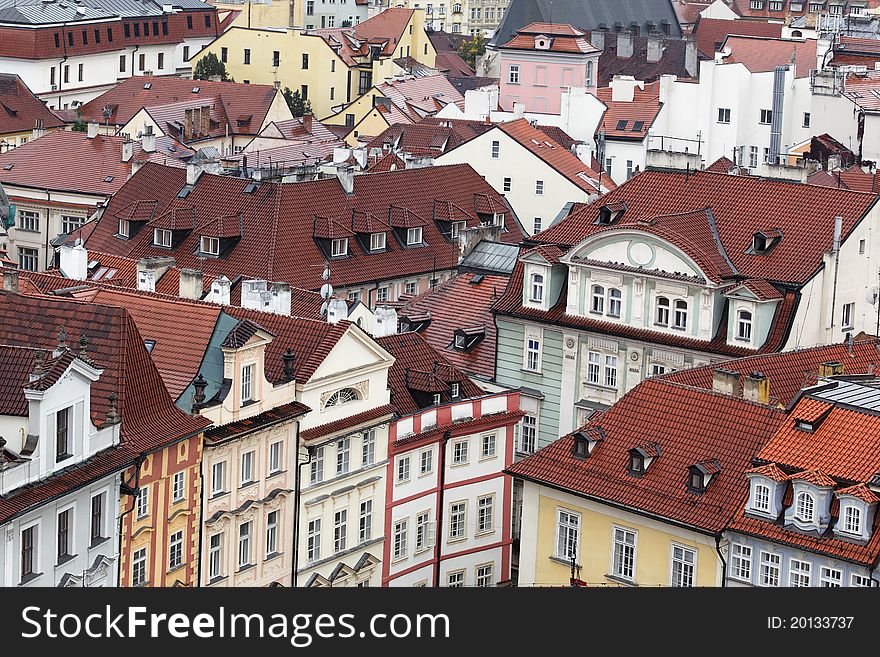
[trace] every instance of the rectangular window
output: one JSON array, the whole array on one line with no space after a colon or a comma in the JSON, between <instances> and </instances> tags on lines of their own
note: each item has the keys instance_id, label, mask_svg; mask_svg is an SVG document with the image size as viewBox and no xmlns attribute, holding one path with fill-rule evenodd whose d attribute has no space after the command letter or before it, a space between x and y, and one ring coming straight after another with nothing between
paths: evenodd
<instances>
[{"instance_id":1,"label":"rectangular window","mask_svg":"<svg viewBox=\"0 0 880 657\"><path fill-rule=\"evenodd\" d=\"M321 519L316 519L308 522L307 533L307 563L313 563L321 559Z\"/></svg>"},{"instance_id":2,"label":"rectangular window","mask_svg":"<svg viewBox=\"0 0 880 657\"><path fill-rule=\"evenodd\" d=\"M407 245L416 245L421 244L423 240L421 227L416 227L407 229Z\"/></svg>"},{"instance_id":3,"label":"rectangular window","mask_svg":"<svg viewBox=\"0 0 880 657\"><path fill-rule=\"evenodd\" d=\"M302 56L302 69L305 70L309 68L309 54L307 53L303 53Z\"/></svg>"},{"instance_id":4,"label":"rectangular window","mask_svg":"<svg viewBox=\"0 0 880 657\"><path fill-rule=\"evenodd\" d=\"M490 458L496 456L496 434L488 434L481 437L481 458Z\"/></svg>"},{"instance_id":5,"label":"rectangular window","mask_svg":"<svg viewBox=\"0 0 880 657\"><path fill-rule=\"evenodd\" d=\"M266 519L266 553L267 557L274 555L278 552L277 540L278 530L278 516L279 512L276 510L268 513Z\"/></svg>"},{"instance_id":6,"label":"rectangular window","mask_svg":"<svg viewBox=\"0 0 880 657\"><path fill-rule=\"evenodd\" d=\"M139 586L144 585L147 581L147 547L134 551L132 559L132 576L131 581L133 586Z\"/></svg>"},{"instance_id":7,"label":"rectangular window","mask_svg":"<svg viewBox=\"0 0 880 657\"><path fill-rule=\"evenodd\" d=\"M393 530L393 537L392 554L394 560L404 559L407 555L407 520L403 519L394 523Z\"/></svg>"},{"instance_id":8,"label":"rectangular window","mask_svg":"<svg viewBox=\"0 0 880 657\"><path fill-rule=\"evenodd\" d=\"M450 505L449 532L449 541L466 538L466 501L459 502L455 502Z\"/></svg>"},{"instance_id":9,"label":"rectangular window","mask_svg":"<svg viewBox=\"0 0 880 657\"><path fill-rule=\"evenodd\" d=\"M184 499L185 491L185 471L174 473L172 483L172 503L176 503L181 501Z\"/></svg>"},{"instance_id":10,"label":"rectangular window","mask_svg":"<svg viewBox=\"0 0 880 657\"><path fill-rule=\"evenodd\" d=\"M209 567L208 572L209 580L213 580L221 576L222 572L221 566L222 564L222 550L223 534L213 534L209 540L209 560L208 558Z\"/></svg>"},{"instance_id":11,"label":"rectangular window","mask_svg":"<svg viewBox=\"0 0 880 657\"><path fill-rule=\"evenodd\" d=\"M71 456L70 426L71 406L58 411L56 414L56 461L61 461Z\"/></svg>"},{"instance_id":12,"label":"rectangular window","mask_svg":"<svg viewBox=\"0 0 880 657\"><path fill-rule=\"evenodd\" d=\"M241 486L254 482L254 451L249 451L242 454L241 459L240 482Z\"/></svg>"},{"instance_id":13,"label":"rectangular window","mask_svg":"<svg viewBox=\"0 0 880 657\"><path fill-rule=\"evenodd\" d=\"M433 538L429 511L425 511L416 515L416 544L415 551L419 552L429 548L433 545Z\"/></svg>"},{"instance_id":14,"label":"rectangular window","mask_svg":"<svg viewBox=\"0 0 880 657\"><path fill-rule=\"evenodd\" d=\"M731 110L728 108L718 108L718 123L730 124L731 119Z\"/></svg>"},{"instance_id":15,"label":"rectangular window","mask_svg":"<svg viewBox=\"0 0 880 657\"><path fill-rule=\"evenodd\" d=\"M71 533L72 509L68 509L59 513L57 517L57 562L60 564L62 560L71 555L71 541L72 537Z\"/></svg>"},{"instance_id":16,"label":"rectangular window","mask_svg":"<svg viewBox=\"0 0 880 657\"><path fill-rule=\"evenodd\" d=\"M511 191L512 181L510 177L505 177L503 180L503 191L505 192L509 192Z\"/></svg>"},{"instance_id":17,"label":"rectangular window","mask_svg":"<svg viewBox=\"0 0 880 657\"><path fill-rule=\"evenodd\" d=\"M83 217L69 216L64 215L61 217L62 233L68 234L82 226L85 220Z\"/></svg>"},{"instance_id":18,"label":"rectangular window","mask_svg":"<svg viewBox=\"0 0 880 657\"><path fill-rule=\"evenodd\" d=\"M841 326L843 330L848 330L854 328L854 318L855 302L842 305Z\"/></svg>"},{"instance_id":19,"label":"rectangular window","mask_svg":"<svg viewBox=\"0 0 880 657\"><path fill-rule=\"evenodd\" d=\"M559 509L557 519L557 542L556 557L569 561L576 559L579 551L579 541L580 515L566 510Z\"/></svg>"},{"instance_id":20,"label":"rectangular window","mask_svg":"<svg viewBox=\"0 0 880 657\"><path fill-rule=\"evenodd\" d=\"M383 233L371 233L370 238L370 247L371 251L378 251L386 249L386 235L383 231Z\"/></svg>"},{"instance_id":21,"label":"rectangular window","mask_svg":"<svg viewBox=\"0 0 880 657\"><path fill-rule=\"evenodd\" d=\"M20 223L19 230L23 230L37 232L40 230L40 213L33 211L22 210L18 212Z\"/></svg>"},{"instance_id":22,"label":"rectangular window","mask_svg":"<svg viewBox=\"0 0 880 657\"><path fill-rule=\"evenodd\" d=\"M169 542L169 571L174 570L182 566L183 562L182 558L183 552L183 542L184 534L183 530L180 530L171 534Z\"/></svg>"},{"instance_id":23,"label":"rectangular window","mask_svg":"<svg viewBox=\"0 0 880 657\"><path fill-rule=\"evenodd\" d=\"M520 452L527 454L532 454L535 450L536 444L537 418L531 415L523 415L520 440Z\"/></svg>"},{"instance_id":24,"label":"rectangular window","mask_svg":"<svg viewBox=\"0 0 880 657\"><path fill-rule=\"evenodd\" d=\"M539 233L542 229L542 219L538 217L536 217L533 221L533 234L535 234Z\"/></svg>"},{"instance_id":25,"label":"rectangular window","mask_svg":"<svg viewBox=\"0 0 880 657\"><path fill-rule=\"evenodd\" d=\"M671 586L676 587L694 587L694 579L696 556L696 551L677 545L672 545Z\"/></svg>"},{"instance_id":26,"label":"rectangular window","mask_svg":"<svg viewBox=\"0 0 880 657\"><path fill-rule=\"evenodd\" d=\"M461 440L452 444L452 465L461 465L468 462L468 448L469 444L468 440Z\"/></svg>"},{"instance_id":27,"label":"rectangular window","mask_svg":"<svg viewBox=\"0 0 880 657\"><path fill-rule=\"evenodd\" d=\"M447 582L447 586L451 588L456 588L464 586L464 571L456 571L448 573Z\"/></svg>"},{"instance_id":28,"label":"rectangular window","mask_svg":"<svg viewBox=\"0 0 880 657\"><path fill-rule=\"evenodd\" d=\"M754 168L758 166L758 146L750 146L749 157L749 167Z\"/></svg>"},{"instance_id":29,"label":"rectangular window","mask_svg":"<svg viewBox=\"0 0 880 657\"><path fill-rule=\"evenodd\" d=\"M538 372L540 368L540 354L541 348L540 341L536 338L529 338L527 341L525 369Z\"/></svg>"},{"instance_id":30,"label":"rectangular window","mask_svg":"<svg viewBox=\"0 0 880 657\"><path fill-rule=\"evenodd\" d=\"M200 246L202 254L218 256L219 254L219 239L214 237L202 236L200 242Z\"/></svg>"},{"instance_id":31,"label":"rectangular window","mask_svg":"<svg viewBox=\"0 0 880 657\"><path fill-rule=\"evenodd\" d=\"M246 48L245 48L243 52L243 64L245 65L249 65L250 63L251 57L251 53L250 49Z\"/></svg>"},{"instance_id":32,"label":"rectangular window","mask_svg":"<svg viewBox=\"0 0 880 657\"><path fill-rule=\"evenodd\" d=\"M766 109L760 109L760 124L770 124L772 121L772 110Z\"/></svg>"},{"instance_id":33,"label":"rectangular window","mask_svg":"<svg viewBox=\"0 0 880 657\"><path fill-rule=\"evenodd\" d=\"M850 587L869 587L873 586L871 578L867 576L859 574L852 573L850 579Z\"/></svg>"},{"instance_id":34,"label":"rectangular window","mask_svg":"<svg viewBox=\"0 0 880 657\"><path fill-rule=\"evenodd\" d=\"M247 522L239 525L238 558L238 566L239 570L246 566L250 565L251 545L251 536L252 522Z\"/></svg>"},{"instance_id":35,"label":"rectangular window","mask_svg":"<svg viewBox=\"0 0 880 657\"><path fill-rule=\"evenodd\" d=\"M605 355L604 378L604 386L611 388L617 388L618 366L618 357L611 355Z\"/></svg>"},{"instance_id":36,"label":"rectangular window","mask_svg":"<svg viewBox=\"0 0 880 657\"><path fill-rule=\"evenodd\" d=\"M758 585L766 587L779 587L780 585L781 555L762 551L760 554L760 571Z\"/></svg>"},{"instance_id":37,"label":"rectangular window","mask_svg":"<svg viewBox=\"0 0 880 657\"><path fill-rule=\"evenodd\" d=\"M766 165L766 163L770 163L771 157L771 155L770 148L765 147L763 150L763 161Z\"/></svg>"},{"instance_id":38,"label":"rectangular window","mask_svg":"<svg viewBox=\"0 0 880 657\"><path fill-rule=\"evenodd\" d=\"M127 72L126 63L126 55L120 55L119 60L119 72L121 73L125 73Z\"/></svg>"},{"instance_id":39,"label":"rectangular window","mask_svg":"<svg viewBox=\"0 0 880 657\"><path fill-rule=\"evenodd\" d=\"M145 58L145 54L140 54L138 60L138 67L139 71L144 71L146 68Z\"/></svg>"},{"instance_id":40,"label":"rectangular window","mask_svg":"<svg viewBox=\"0 0 880 657\"><path fill-rule=\"evenodd\" d=\"M499 159L500 155L500 142L496 140L497 141L492 141L491 146L491 155L492 159Z\"/></svg>"},{"instance_id":41,"label":"rectangular window","mask_svg":"<svg viewBox=\"0 0 880 657\"><path fill-rule=\"evenodd\" d=\"M731 577L742 581L751 582L752 558L752 547L733 543L732 545L731 560Z\"/></svg>"},{"instance_id":42,"label":"rectangular window","mask_svg":"<svg viewBox=\"0 0 880 657\"><path fill-rule=\"evenodd\" d=\"M404 293L406 294L413 295L417 294L418 290L418 282L406 282L404 286Z\"/></svg>"},{"instance_id":43,"label":"rectangular window","mask_svg":"<svg viewBox=\"0 0 880 657\"><path fill-rule=\"evenodd\" d=\"M340 475L348 473L350 464L350 438L346 437L337 441L337 453L336 474Z\"/></svg>"},{"instance_id":44,"label":"rectangular window","mask_svg":"<svg viewBox=\"0 0 880 657\"><path fill-rule=\"evenodd\" d=\"M342 257L347 255L348 240L344 238L332 239L331 250L331 257Z\"/></svg>"},{"instance_id":45,"label":"rectangular window","mask_svg":"<svg viewBox=\"0 0 880 657\"><path fill-rule=\"evenodd\" d=\"M377 302L387 302L389 297L389 289L386 285L377 289Z\"/></svg>"},{"instance_id":46,"label":"rectangular window","mask_svg":"<svg viewBox=\"0 0 880 657\"><path fill-rule=\"evenodd\" d=\"M213 463L212 469L211 492L212 496L214 496L225 492L226 466L226 461Z\"/></svg>"},{"instance_id":47,"label":"rectangular window","mask_svg":"<svg viewBox=\"0 0 880 657\"><path fill-rule=\"evenodd\" d=\"M84 78L84 64L79 62L78 67L78 82L82 82Z\"/></svg>"},{"instance_id":48,"label":"rectangular window","mask_svg":"<svg viewBox=\"0 0 880 657\"><path fill-rule=\"evenodd\" d=\"M362 453L362 466L372 465L375 460L375 430L369 430L363 434Z\"/></svg>"},{"instance_id":49,"label":"rectangular window","mask_svg":"<svg viewBox=\"0 0 880 657\"><path fill-rule=\"evenodd\" d=\"M634 570L636 551L636 533L626 529L614 527L613 550L613 562L612 566L614 575L630 581L634 581Z\"/></svg>"},{"instance_id":50,"label":"rectangular window","mask_svg":"<svg viewBox=\"0 0 880 657\"><path fill-rule=\"evenodd\" d=\"M482 496L477 499L477 533L487 533L493 531L494 527L494 496Z\"/></svg>"},{"instance_id":51,"label":"rectangular window","mask_svg":"<svg viewBox=\"0 0 880 657\"><path fill-rule=\"evenodd\" d=\"M591 384L599 385L601 381L600 374L601 353L591 351L588 352L587 375L587 381Z\"/></svg>"},{"instance_id":52,"label":"rectangular window","mask_svg":"<svg viewBox=\"0 0 880 657\"><path fill-rule=\"evenodd\" d=\"M420 460L419 475L426 475L432 471L433 463L433 453L432 449L426 449L420 453Z\"/></svg>"},{"instance_id":53,"label":"rectangular window","mask_svg":"<svg viewBox=\"0 0 880 657\"><path fill-rule=\"evenodd\" d=\"M303 101L307 101L308 99L309 92L308 85L301 85L300 90L300 94Z\"/></svg>"},{"instance_id":54,"label":"rectangular window","mask_svg":"<svg viewBox=\"0 0 880 657\"><path fill-rule=\"evenodd\" d=\"M519 84L520 76L520 69L519 65L510 65L509 69L508 80L509 84Z\"/></svg>"},{"instance_id":55,"label":"rectangular window","mask_svg":"<svg viewBox=\"0 0 880 657\"><path fill-rule=\"evenodd\" d=\"M241 371L242 375L241 382L241 402L244 403L253 400L253 389L255 368L255 364L250 364L243 367Z\"/></svg>"},{"instance_id":56,"label":"rectangular window","mask_svg":"<svg viewBox=\"0 0 880 657\"><path fill-rule=\"evenodd\" d=\"M189 61L190 55L190 48L187 44L183 48L183 60L185 61Z\"/></svg>"},{"instance_id":57,"label":"rectangular window","mask_svg":"<svg viewBox=\"0 0 880 657\"><path fill-rule=\"evenodd\" d=\"M371 540L372 532L372 500L367 500L360 503L359 524L359 542L363 543Z\"/></svg>"},{"instance_id":58,"label":"rectangular window","mask_svg":"<svg viewBox=\"0 0 880 657\"><path fill-rule=\"evenodd\" d=\"M339 510L334 515L334 552L337 553L344 551L346 548L347 526L347 510Z\"/></svg>"},{"instance_id":59,"label":"rectangular window","mask_svg":"<svg viewBox=\"0 0 880 657\"><path fill-rule=\"evenodd\" d=\"M843 579L843 572L838 569L823 566L820 569L820 587L841 587Z\"/></svg>"},{"instance_id":60,"label":"rectangular window","mask_svg":"<svg viewBox=\"0 0 880 657\"><path fill-rule=\"evenodd\" d=\"M397 482L400 483L409 481L410 477L410 455L406 455L398 458L397 467Z\"/></svg>"},{"instance_id":61,"label":"rectangular window","mask_svg":"<svg viewBox=\"0 0 880 657\"><path fill-rule=\"evenodd\" d=\"M90 535L90 541L93 545L103 537L104 529L104 499L105 495L103 493L92 496L91 500L91 512Z\"/></svg>"},{"instance_id":62,"label":"rectangular window","mask_svg":"<svg viewBox=\"0 0 880 657\"><path fill-rule=\"evenodd\" d=\"M157 69L160 70L164 70L164 53L160 52L157 56Z\"/></svg>"},{"instance_id":63,"label":"rectangular window","mask_svg":"<svg viewBox=\"0 0 880 657\"><path fill-rule=\"evenodd\" d=\"M211 28L211 14L207 13L204 16L204 21L205 27Z\"/></svg>"},{"instance_id":64,"label":"rectangular window","mask_svg":"<svg viewBox=\"0 0 880 657\"><path fill-rule=\"evenodd\" d=\"M269 455L268 459L269 469L269 474L276 474L282 470L282 452L283 444L280 440L269 445Z\"/></svg>"},{"instance_id":65,"label":"rectangular window","mask_svg":"<svg viewBox=\"0 0 880 657\"><path fill-rule=\"evenodd\" d=\"M544 191L544 181L542 180L536 180L535 187L535 194L538 195L543 195Z\"/></svg>"},{"instance_id":66,"label":"rectangular window","mask_svg":"<svg viewBox=\"0 0 880 657\"><path fill-rule=\"evenodd\" d=\"M789 570L789 586L794 587L807 587L811 586L811 563L809 562L791 558Z\"/></svg>"},{"instance_id":67,"label":"rectangular window","mask_svg":"<svg viewBox=\"0 0 880 657\"><path fill-rule=\"evenodd\" d=\"M149 495L150 489L146 486L138 489L136 500L136 510L137 518L140 519L147 517L149 514Z\"/></svg>"},{"instance_id":68,"label":"rectangular window","mask_svg":"<svg viewBox=\"0 0 880 657\"><path fill-rule=\"evenodd\" d=\"M19 247L19 266L21 270L28 271L38 271L38 250L33 248Z\"/></svg>"},{"instance_id":69,"label":"rectangular window","mask_svg":"<svg viewBox=\"0 0 880 657\"><path fill-rule=\"evenodd\" d=\"M154 238L153 242L155 246L169 248L172 246L172 233L170 230L157 228L154 231Z\"/></svg>"},{"instance_id":70,"label":"rectangular window","mask_svg":"<svg viewBox=\"0 0 880 657\"><path fill-rule=\"evenodd\" d=\"M627 180L631 178L633 174L633 161L627 159L626 164L626 178Z\"/></svg>"},{"instance_id":71,"label":"rectangular window","mask_svg":"<svg viewBox=\"0 0 880 657\"><path fill-rule=\"evenodd\" d=\"M803 119L802 126L805 128L810 128L811 122L811 114L808 112L804 112L803 115Z\"/></svg>"},{"instance_id":72,"label":"rectangular window","mask_svg":"<svg viewBox=\"0 0 880 657\"><path fill-rule=\"evenodd\" d=\"M226 47L221 47L221 54L220 58L222 63L228 63L228 48Z\"/></svg>"},{"instance_id":73,"label":"rectangular window","mask_svg":"<svg viewBox=\"0 0 880 657\"><path fill-rule=\"evenodd\" d=\"M310 466L310 484L314 485L323 481L324 469L324 446L315 448Z\"/></svg>"},{"instance_id":74,"label":"rectangular window","mask_svg":"<svg viewBox=\"0 0 880 657\"><path fill-rule=\"evenodd\" d=\"M475 567L475 587L491 587L493 584L493 564L486 564Z\"/></svg>"}]
</instances>

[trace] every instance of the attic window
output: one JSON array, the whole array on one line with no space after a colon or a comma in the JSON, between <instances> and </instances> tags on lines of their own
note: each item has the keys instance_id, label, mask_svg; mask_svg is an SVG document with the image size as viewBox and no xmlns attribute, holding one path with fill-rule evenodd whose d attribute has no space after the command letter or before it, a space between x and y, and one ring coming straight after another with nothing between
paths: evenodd
<instances>
[{"instance_id":1,"label":"attic window","mask_svg":"<svg viewBox=\"0 0 880 657\"><path fill-rule=\"evenodd\" d=\"M193 189L193 185L185 185L180 191L177 196L177 198L185 198L191 193Z\"/></svg>"},{"instance_id":2,"label":"attic window","mask_svg":"<svg viewBox=\"0 0 880 657\"><path fill-rule=\"evenodd\" d=\"M754 233L752 243L751 252L755 254L767 254L771 252L781 240L783 234L777 228L772 230L760 231Z\"/></svg>"},{"instance_id":3,"label":"attic window","mask_svg":"<svg viewBox=\"0 0 880 657\"><path fill-rule=\"evenodd\" d=\"M109 183L113 182L114 178L114 176L108 176L103 179L103 182L108 183Z\"/></svg>"},{"instance_id":4,"label":"attic window","mask_svg":"<svg viewBox=\"0 0 880 657\"><path fill-rule=\"evenodd\" d=\"M150 353L152 352L156 344L156 340L144 340L144 344L147 351Z\"/></svg>"},{"instance_id":5,"label":"attic window","mask_svg":"<svg viewBox=\"0 0 880 657\"><path fill-rule=\"evenodd\" d=\"M644 121L635 121L631 130L633 132L639 132L643 129L644 125Z\"/></svg>"},{"instance_id":6,"label":"attic window","mask_svg":"<svg viewBox=\"0 0 880 657\"><path fill-rule=\"evenodd\" d=\"M484 274L475 274L477 275L473 276L469 283L473 285L478 285L484 280L485 276Z\"/></svg>"},{"instance_id":7,"label":"attic window","mask_svg":"<svg viewBox=\"0 0 880 657\"><path fill-rule=\"evenodd\" d=\"M631 452L628 469L628 475L636 477L640 477L644 474L645 470L644 457L640 454Z\"/></svg>"},{"instance_id":8,"label":"attic window","mask_svg":"<svg viewBox=\"0 0 880 657\"><path fill-rule=\"evenodd\" d=\"M192 93L199 93L200 91L200 87L197 86L192 88Z\"/></svg>"},{"instance_id":9,"label":"attic window","mask_svg":"<svg viewBox=\"0 0 880 657\"><path fill-rule=\"evenodd\" d=\"M702 493L705 489L705 479L704 474L695 468L691 468L689 473L688 488L691 492Z\"/></svg>"},{"instance_id":10,"label":"attic window","mask_svg":"<svg viewBox=\"0 0 880 657\"><path fill-rule=\"evenodd\" d=\"M617 123L616 130L619 131L625 131L628 123L628 120L619 120Z\"/></svg>"},{"instance_id":11,"label":"attic window","mask_svg":"<svg viewBox=\"0 0 880 657\"><path fill-rule=\"evenodd\" d=\"M7 164L5 165L4 165L3 169L7 171L12 170L14 166L14 164Z\"/></svg>"},{"instance_id":12,"label":"attic window","mask_svg":"<svg viewBox=\"0 0 880 657\"><path fill-rule=\"evenodd\" d=\"M588 441L586 436L580 432L574 433L574 441L572 449L572 454L576 459L585 460L589 455Z\"/></svg>"},{"instance_id":13,"label":"attic window","mask_svg":"<svg viewBox=\"0 0 880 657\"><path fill-rule=\"evenodd\" d=\"M254 182L249 182L246 186L243 191L243 193L248 194L250 194L254 192L258 187L258 183Z\"/></svg>"},{"instance_id":14,"label":"attic window","mask_svg":"<svg viewBox=\"0 0 880 657\"><path fill-rule=\"evenodd\" d=\"M654 459L660 456L660 447L658 443L654 442L629 450L629 458L627 468L627 474L633 477L639 478L643 476Z\"/></svg>"},{"instance_id":15,"label":"attic window","mask_svg":"<svg viewBox=\"0 0 880 657\"><path fill-rule=\"evenodd\" d=\"M202 235L200 243L200 249L202 254L218 256L220 249L220 241L217 237L203 236Z\"/></svg>"},{"instance_id":16,"label":"attic window","mask_svg":"<svg viewBox=\"0 0 880 657\"><path fill-rule=\"evenodd\" d=\"M146 83L143 85L143 89L148 90L151 88L152 84L150 83Z\"/></svg>"},{"instance_id":17,"label":"attic window","mask_svg":"<svg viewBox=\"0 0 880 657\"><path fill-rule=\"evenodd\" d=\"M715 459L706 461L689 466L688 473L687 490L692 493L699 494L705 492L712 478L721 471L720 463Z\"/></svg>"}]
</instances>

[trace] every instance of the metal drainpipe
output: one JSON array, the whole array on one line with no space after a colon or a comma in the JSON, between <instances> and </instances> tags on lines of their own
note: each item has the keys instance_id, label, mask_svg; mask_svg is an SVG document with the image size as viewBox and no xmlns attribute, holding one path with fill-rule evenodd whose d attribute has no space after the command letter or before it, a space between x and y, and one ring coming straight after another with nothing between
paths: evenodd
<instances>
[{"instance_id":1,"label":"metal drainpipe","mask_svg":"<svg viewBox=\"0 0 880 657\"><path fill-rule=\"evenodd\" d=\"M443 435L438 456L438 486L436 518L434 556L433 587L440 587L441 548L443 515L444 497L446 448L451 435L450 430L446 430Z\"/></svg>"},{"instance_id":2,"label":"metal drainpipe","mask_svg":"<svg viewBox=\"0 0 880 657\"><path fill-rule=\"evenodd\" d=\"M721 537L721 533L719 533L714 536L715 540L715 545L716 551L722 563L722 577L721 586L726 588L727 567L727 563L721 552L720 545Z\"/></svg>"},{"instance_id":3,"label":"metal drainpipe","mask_svg":"<svg viewBox=\"0 0 880 657\"><path fill-rule=\"evenodd\" d=\"M306 446L308 457L306 461L302 463L299 462L299 440L300 424L297 420L296 438L294 442L296 449L296 459L294 489L294 508L293 531L292 558L291 587L296 589L297 585L298 557L299 551L298 547L300 516L301 482L301 468L311 463L313 454L313 447Z\"/></svg>"},{"instance_id":4,"label":"metal drainpipe","mask_svg":"<svg viewBox=\"0 0 880 657\"><path fill-rule=\"evenodd\" d=\"M140 468L146 457L142 454L137 457L135 464L135 479L133 488L136 493L131 495L132 502L131 508L121 513L118 520L119 545L118 550L119 557L121 563L122 550L123 528L123 521L125 516L133 512L135 508L135 496L139 486L139 478ZM117 586L121 585L122 574L121 565L119 565L118 570Z\"/></svg>"}]
</instances>

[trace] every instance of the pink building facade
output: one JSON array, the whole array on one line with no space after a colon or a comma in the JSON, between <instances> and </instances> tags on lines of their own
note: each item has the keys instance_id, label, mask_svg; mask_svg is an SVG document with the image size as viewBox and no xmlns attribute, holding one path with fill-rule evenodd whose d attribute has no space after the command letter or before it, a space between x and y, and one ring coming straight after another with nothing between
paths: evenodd
<instances>
[{"instance_id":1,"label":"pink building facade","mask_svg":"<svg viewBox=\"0 0 880 657\"><path fill-rule=\"evenodd\" d=\"M533 23L519 30L513 39L499 48L500 74L500 92L499 103L503 111L514 111L514 104L521 103L525 112L555 114L560 114L562 93L573 87L586 87L590 93L595 93L600 51L589 43L585 33L569 25Z\"/></svg>"}]
</instances>

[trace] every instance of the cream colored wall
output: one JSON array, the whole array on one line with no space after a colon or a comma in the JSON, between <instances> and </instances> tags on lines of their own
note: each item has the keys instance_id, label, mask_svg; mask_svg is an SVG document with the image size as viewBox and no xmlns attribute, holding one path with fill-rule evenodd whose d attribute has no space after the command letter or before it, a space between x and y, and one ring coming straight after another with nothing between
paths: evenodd
<instances>
[{"instance_id":1,"label":"cream colored wall","mask_svg":"<svg viewBox=\"0 0 880 657\"><path fill-rule=\"evenodd\" d=\"M570 564L550 558L556 554L557 510L564 509L581 514L579 563L581 567L579 578L593 586L626 586L606 576L611 572L613 530L615 526L636 531L635 585L644 586L670 586L672 545L677 544L697 551L695 582L697 586L719 586L721 582L721 563L715 550L713 538L699 533L525 481L524 491L520 562L520 586L551 586L568 585L571 572Z\"/></svg>"},{"instance_id":2,"label":"cream colored wall","mask_svg":"<svg viewBox=\"0 0 880 657\"><path fill-rule=\"evenodd\" d=\"M228 11L241 11L240 15L234 20L230 27L234 26L243 27L287 27L289 23L289 3L280 0L276 0L268 4L258 3L213 3L219 12ZM295 25L304 25L304 10L305 2L294 2L294 11Z\"/></svg>"}]
</instances>

